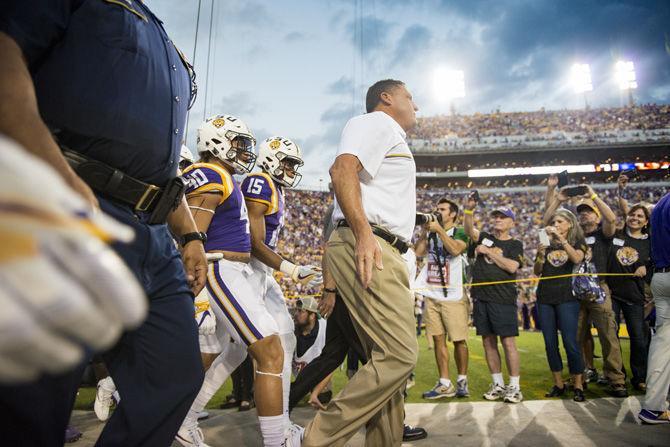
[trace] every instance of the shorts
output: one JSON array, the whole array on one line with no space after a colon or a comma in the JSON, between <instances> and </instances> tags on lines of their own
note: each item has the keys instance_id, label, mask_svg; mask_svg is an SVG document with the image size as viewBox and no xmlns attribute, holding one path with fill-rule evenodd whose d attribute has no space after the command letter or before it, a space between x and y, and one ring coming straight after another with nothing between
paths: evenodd
<instances>
[{"instance_id":1,"label":"shorts","mask_svg":"<svg viewBox=\"0 0 670 447\"><path fill-rule=\"evenodd\" d=\"M447 334L450 342L467 340L468 334L469 312L469 302L465 295L460 301L444 301L426 298L426 309L424 317L427 335L432 336Z\"/></svg>"},{"instance_id":2,"label":"shorts","mask_svg":"<svg viewBox=\"0 0 670 447\"><path fill-rule=\"evenodd\" d=\"M503 337L518 336L518 310L516 304L503 304L476 300L473 306L473 321L476 328L477 335L484 336L494 335Z\"/></svg>"},{"instance_id":3,"label":"shorts","mask_svg":"<svg viewBox=\"0 0 670 447\"><path fill-rule=\"evenodd\" d=\"M281 335L294 333L294 322L288 310L285 298L280 286L277 282L272 274L272 269L253 257L249 264L252 270L249 280L253 293L258 296L263 300L268 311L277 323L279 334Z\"/></svg>"},{"instance_id":4,"label":"shorts","mask_svg":"<svg viewBox=\"0 0 670 447\"><path fill-rule=\"evenodd\" d=\"M266 307L262 297L252 289L250 278L253 272L250 266L245 263L230 261L223 259L208 265L207 281L206 286L211 298L211 307L217 319L216 337L222 345L231 337L236 342L248 346L268 336L279 334L278 325Z\"/></svg>"}]
</instances>

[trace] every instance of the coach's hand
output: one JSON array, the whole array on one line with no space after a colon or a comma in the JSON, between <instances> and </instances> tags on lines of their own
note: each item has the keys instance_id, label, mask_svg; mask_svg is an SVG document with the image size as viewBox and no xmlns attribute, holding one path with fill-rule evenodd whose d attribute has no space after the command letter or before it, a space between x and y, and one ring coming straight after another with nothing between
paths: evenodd
<instances>
[{"instance_id":1,"label":"coach's hand","mask_svg":"<svg viewBox=\"0 0 670 447\"><path fill-rule=\"evenodd\" d=\"M191 241L184 246L182 250L182 257L188 283L194 295L198 295L204 287L206 282L207 268L207 258L204 249L203 243L200 241Z\"/></svg>"},{"instance_id":2,"label":"coach's hand","mask_svg":"<svg viewBox=\"0 0 670 447\"><path fill-rule=\"evenodd\" d=\"M322 295L318 303L318 310L320 315L324 318L328 318L332 313L335 303L336 297L336 293L323 291Z\"/></svg>"},{"instance_id":3,"label":"coach's hand","mask_svg":"<svg viewBox=\"0 0 670 447\"><path fill-rule=\"evenodd\" d=\"M355 252L355 256L357 273L363 287L367 289L372 279L373 266L379 270L383 270L382 257L382 253L380 245L377 239L371 230L356 238Z\"/></svg>"}]
</instances>

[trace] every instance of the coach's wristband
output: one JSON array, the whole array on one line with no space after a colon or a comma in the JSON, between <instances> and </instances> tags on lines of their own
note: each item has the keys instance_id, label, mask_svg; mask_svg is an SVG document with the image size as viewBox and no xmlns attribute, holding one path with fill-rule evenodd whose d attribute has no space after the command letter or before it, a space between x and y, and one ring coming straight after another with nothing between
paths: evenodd
<instances>
[{"instance_id":1,"label":"coach's wristband","mask_svg":"<svg viewBox=\"0 0 670 447\"><path fill-rule=\"evenodd\" d=\"M474 214L474 210L464 209L463 213L466 215L472 215Z\"/></svg>"}]
</instances>

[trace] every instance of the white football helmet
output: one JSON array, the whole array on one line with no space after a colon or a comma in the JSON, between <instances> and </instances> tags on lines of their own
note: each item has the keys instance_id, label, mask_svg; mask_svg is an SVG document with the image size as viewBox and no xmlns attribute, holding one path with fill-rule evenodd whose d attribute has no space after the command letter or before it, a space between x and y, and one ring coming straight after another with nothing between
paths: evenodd
<instances>
[{"instance_id":1,"label":"white football helmet","mask_svg":"<svg viewBox=\"0 0 670 447\"><path fill-rule=\"evenodd\" d=\"M255 164L256 156L253 151L256 141L248 126L240 119L230 115L216 115L209 118L198 127L197 148L199 153L209 152L224 163L232 167L238 175L250 172Z\"/></svg>"},{"instance_id":2,"label":"white football helmet","mask_svg":"<svg viewBox=\"0 0 670 447\"><path fill-rule=\"evenodd\" d=\"M180 157L179 166L182 170L194 163L195 161L193 154L187 146L183 145L182 144L180 152Z\"/></svg>"},{"instance_id":3,"label":"white football helmet","mask_svg":"<svg viewBox=\"0 0 670 447\"><path fill-rule=\"evenodd\" d=\"M290 139L275 136L267 139L260 144L258 161L261 168L277 182L287 187L294 187L300 182L302 175L296 171L303 165L302 152L299 146Z\"/></svg>"}]
</instances>

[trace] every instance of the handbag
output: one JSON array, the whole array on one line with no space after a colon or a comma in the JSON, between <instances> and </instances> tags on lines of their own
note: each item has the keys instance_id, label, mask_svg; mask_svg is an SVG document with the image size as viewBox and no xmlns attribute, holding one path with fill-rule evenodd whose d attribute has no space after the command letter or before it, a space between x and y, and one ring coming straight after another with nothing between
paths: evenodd
<instances>
[{"instance_id":1,"label":"handbag","mask_svg":"<svg viewBox=\"0 0 670 447\"><path fill-rule=\"evenodd\" d=\"M598 304L604 303L606 296L604 291L598 281L597 273L594 264L585 260L578 265L573 269L573 273L577 276L572 276L572 291L574 296L581 301L594 302Z\"/></svg>"}]
</instances>

